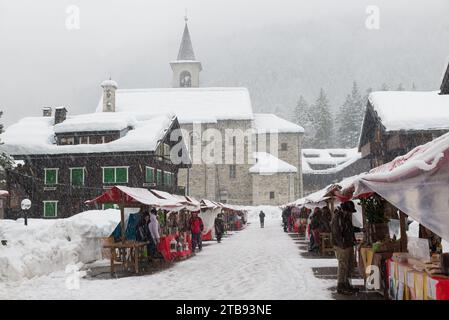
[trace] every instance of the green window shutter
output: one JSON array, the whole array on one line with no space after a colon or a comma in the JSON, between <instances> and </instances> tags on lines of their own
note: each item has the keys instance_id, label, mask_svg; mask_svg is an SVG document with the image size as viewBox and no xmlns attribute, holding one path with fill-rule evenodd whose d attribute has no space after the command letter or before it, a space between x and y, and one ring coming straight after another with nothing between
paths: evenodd
<instances>
[{"instance_id":1,"label":"green window shutter","mask_svg":"<svg viewBox=\"0 0 449 320\"><path fill-rule=\"evenodd\" d=\"M57 170L55 169L46 169L45 172L45 184L48 185L53 185L57 183Z\"/></svg>"},{"instance_id":2,"label":"green window shutter","mask_svg":"<svg viewBox=\"0 0 449 320\"><path fill-rule=\"evenodd\" d=\"M157 170L157 185L161 185L162 181L162 172L161 170Z\"/></svg>"},{"instance_id":3,"label":"green window shutter","mask_svg":"<svg viewBox=\"0 0 449 320\"><path fill-rule=\"evenodd\" d=\"M44 217L56 217L57 215L57 202L55 201L44 202Z\"/></svg>"},{"instance_id":4,"label":"green window shutter","mask_svg":"<svg viewBox=\"0 0 449 320\"><path fill-rule=\"evenodd\" d=\"M146 169L146 182L149 183L154 183L154 170L155 169L148 167Z\"/></svg>"},{"instance_id":5,"label":"green window shutter","mask_svg":"<svg viewBox=\"0 0 449 320\"><path fill-rule=\"evenodd\" d=\"M84 169L82 168L73 168L75 169L71 169L71 184L74 186L83 186L84 184Z\"/></svg>"},{"instance_id":6,"label":"green window shutter","mask_svg":"<svg viewBox=\"0 0 449 320\"><path fill-rule=\"evenodd\" d=\"M116 183L127 183L128 181L128 168L116 168Z\"/></svg>"},{"instance_id":7,"label":"green window shutter","mask_svg":"<svg viewBox=\"0 0 449 320\"><path fill-rule=\"evenodd\" d=\"M115 168L103 168L103 183L114 183L115 181Z\"/></svg>"}]
</instances>

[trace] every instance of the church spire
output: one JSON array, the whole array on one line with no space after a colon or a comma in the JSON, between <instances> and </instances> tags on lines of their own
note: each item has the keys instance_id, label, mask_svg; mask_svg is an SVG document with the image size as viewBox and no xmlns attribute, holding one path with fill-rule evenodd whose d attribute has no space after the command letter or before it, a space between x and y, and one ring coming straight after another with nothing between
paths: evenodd
<instances>
[{"instance_id":1,"label":"church spire","mask_svg":"<svg viewBox=\"0 0 449 320\"><path fill-rule=\"evenodd\" d=\"M187 22L188 21L187 14L184 19L185 19L185 26L180 47L177 58L178 62L180 60L188 60L195 61L195 55L194 53L190 35Z\"/></svg>"},{"instance_id":2,"label":"church spire","mask_svg":"<svg viewBox=\"0 0 449 320\"><path fill-rule=\"evenodd\" d=\"M170 62L171 67L173 72L172 87L179 88L199 87L199 73L201 72L202 68L201 62L196 60L192 44L188 27L188 23L187 12L184 18L185 22L184 30L177 58L177 60Z\"/></svg>"}]
</instances>

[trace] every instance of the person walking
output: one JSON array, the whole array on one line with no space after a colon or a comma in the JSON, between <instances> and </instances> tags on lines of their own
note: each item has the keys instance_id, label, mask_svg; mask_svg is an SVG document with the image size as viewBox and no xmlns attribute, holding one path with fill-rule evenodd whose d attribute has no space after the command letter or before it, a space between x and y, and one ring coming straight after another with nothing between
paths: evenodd
<instances>
[{"instance_id":1,"label":"person walking","mask_svg":"<svg viewBox=\"0 0 449 320\"><path fill-rule=\"evenodd\" d=\"M198 211L194 211L196 212L192 212L192 216L189 223L192 236L192 252L195 252L197 245L200 252L202 249L202 240L201 236L202 232L204 229L204 225L202 220L198 215Z\"/></svg>"},{"instance_id":2,"label":"person walking","mask_svg":"<svg viewBox=\"0 0 449 320\"><path fill-rule=\"evenodd\" d=\"M264 228L264 225L265 213L261 210L259 214L260 223L260 227L263 228Z\"/></svg>"},{"instance_id":3,"label":"person walking","mask_svg":"<svg viewBox=\"0 0 449 320\"><path fill-rule=\"evenodd\" d=\"M159 257L158 252L158 248L160 241L160 227L159 222L157 218L157 213L156 209L153 208L149 217L148 228L150 232L149 237L148 237L150 241L149 247L151 256L154 257Z\"/></svg>"},{"instance_id":4,"label":"person walking","mask_svg":"<svg viewBox=\"0 0 449 320\"><path fill-rule=\"evenodd\" d=\"M351 285L350 280L354 265L354 245L356 244L355 235L356 229L352 223L352 214L356 212L354 202L348 201L341 204L340 209L336 211L331 223L332 237L332 244L333 244L338 262L338 273L337 292L341 294L350 295L360 291Z\"/></svg>"},{"instance_id":5,"label":"person walking","mask_svg":"<svg viewBox=\"0 0 449 320\"><path fill-rule=\"evenodd\" d=\"M311 233L314 237L311 237L311 245L310 247L312 252L318 253L320 250L321 243L320 230L321 225L322 213L321 209L318 207L316 207L311 218L310 227Z\"/></svg>"},{"instance_id":6,"label":"person walking","mask_svg":"<svg viewBox=\"0 0 449 320\"><path fill-rule=\"evenodd\" d=\"M215 232L216 238L218 243L220 243L223 235L224 233L224 221L221 213L219 213L215 219L214 224L215 228Z\"/></svg>"}]
</instances>

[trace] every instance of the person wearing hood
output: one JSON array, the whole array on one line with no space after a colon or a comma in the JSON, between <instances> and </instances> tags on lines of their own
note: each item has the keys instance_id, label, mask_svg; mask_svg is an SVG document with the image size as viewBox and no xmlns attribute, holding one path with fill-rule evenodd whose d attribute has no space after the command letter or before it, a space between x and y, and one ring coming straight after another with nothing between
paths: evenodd
<instances>
[{"instance_id":1,"label":"person wearing hood","mask_svg":"<svg viewBox=\"0 0 449 320\"><path fill-rule=\"evenodd\" d=\"M265 213L261 210L259 214L260 223L260 227L263 228L264 228Z\"/></svg>"},{"instance_id":2,"label":"person wearing hood","mask_svg":"<svg viewBox=\"0 0 449 320\"><path fill-rule=\"evenodd\" d=\"M355 233L361 229L359 228L355 228L352 223L352 216L354 212L356 212L355 206L353 201L348 201L341 204L340 209L336 211L331 223L332 237L332 243L334 247L337 260L338 260L338 273L337 292L341 294L350 295L358 292L359 290L351 285L350 280L354 265L354 245L356 244Z\"/></svg>"}]
</instances>

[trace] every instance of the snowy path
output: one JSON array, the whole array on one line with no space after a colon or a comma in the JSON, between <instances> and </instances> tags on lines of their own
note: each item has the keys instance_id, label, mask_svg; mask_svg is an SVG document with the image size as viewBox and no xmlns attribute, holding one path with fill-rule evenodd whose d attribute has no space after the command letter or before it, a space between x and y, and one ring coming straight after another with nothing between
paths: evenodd
<instances>
[{"instance_id":1,"label":"snowy path","mask_svg":"<svg viewBox=\"0 0 449 320\"><path fill-rule=\"evenodd\" d=\"M335 266L335 260L304 259L300 254L298 247L290 237L282 231L279 220L268 220L264 229L260 229L257 222L250 225L244 230L224 239L221 244L214 243L205 247L203 251L191 259L178 263L173 267L152 275L111 280L93 280L81 279L80 290L68 290L65 286L65 274L61 272L21 282L11 282L0 284L0 299L330 299L331 295L327 288L335 285L334 281L316 279L310 267Z\"/></svg>"}]
</instances>

